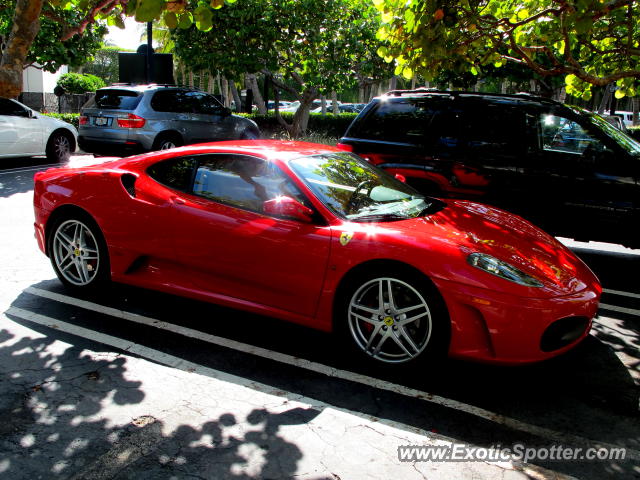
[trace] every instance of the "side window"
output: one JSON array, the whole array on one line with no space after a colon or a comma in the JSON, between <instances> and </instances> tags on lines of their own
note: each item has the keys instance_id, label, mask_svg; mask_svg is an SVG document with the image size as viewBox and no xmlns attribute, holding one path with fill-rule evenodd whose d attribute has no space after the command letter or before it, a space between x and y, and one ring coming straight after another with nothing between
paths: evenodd
<instances>
[{"instance_id":1,"label":"side window","mask_svg":"<svg viewBox=\"0 0 640 480\"><path fill-rule=\"evenodd\" d=\"M551 114L545 113L540 116L540 144L543 151L551 151L581 155L589 148L591 150L603 150L604 146L600 141L589 135L581 125L571 119Z\"/></svg>"},{"instance_id":2,"label":"side window","mask_svg":"<svg viewBox=\"0 0 640 480\"><path fill-rule=\"evenodd\" d=\"M221 114L223 110L223 107L218 101L215 97L203 93L199 93L196 98L197 104L197 112L204 114Z\"/></svg>"},{"instance_id":3,"label":"side window","mask_svg":"<svg viewBox=\"0 0 640 480\"><path fill-rule=\"evenodd\" d=\"M456 127L458 115L450 103L439 99L406 99L381 101L375 110L365 117L349 132L350 136L368 139L383 140L423 145L439 151L446 150L456 146L458 142L456 132L460 131Z\"/></svg>"},{"instance_id":4,"label":"side window","mask_svg":"<svg viewBox=\"0 0 640 480\"><path fill-rule=\"evenodd\" d=\"M179 157L168 160L159 162L149 167L147 171L150 177L164 185L174 189L187 192L190 191L194 172L197 163L193 157Z\"/></svg>"},{"instance_id":5,"label":"side window","mask_svg":"<svg viewBox=\"0 0 640 480\"><path fill-rule=\"evenodd\" d=\"M525 114L522 108L513 108L503 105L482 104L471 106L465 110L462 131L465 138L465 147L468 153L475 158L484 158L484 154L501 157L513 157L521 154L526 150L528 139L526 133Z\"/></svg>"},{"instance_id":6,"label":"side window","mask_svg":"<svg viewBox=\"0 0 640 480\"><path fill-rule=\"evenodd\" d=\"M174 112L178 111L176 108L176 92L168 90L162 90L158 91L154 94L150 104L152 108L156 111L161 112Z\"/></svg>"},{"instance_id":7,"label":"side window","mask_svg":"<svg viewBox=\"0 0 640 480\"><path fill-rule=\"evenodd\" d=\"M200 158L195 178L193 193L200 196L225 204L259 213L263 211L263 202L283 195L291 197L309 206L303 195L287 176L273 164L262 159L249 156L221 154Z\"/></svg>"},{"instance_id":8,"label":"side window","mask_svg":"<svg viewBox=\"0 0 640 480\"><path fill-rule=\"evenodd\" d=\"M22 107L16 103L8 99L0 98L0 115L18 116L27 117L27 111Z\"/></svg>"},{"instance_id":9,"label":"side window","mask_svg":"<svg viewBox=\"0 0 640 480\"><path fill-rule=\"evenodd\" d=\"M154 110L160 112L187 113L195 113L198 109L198 105L197 92L178 90L161 90L155 93L151 101L151 105Z\"/></svg>"}]
</instances>

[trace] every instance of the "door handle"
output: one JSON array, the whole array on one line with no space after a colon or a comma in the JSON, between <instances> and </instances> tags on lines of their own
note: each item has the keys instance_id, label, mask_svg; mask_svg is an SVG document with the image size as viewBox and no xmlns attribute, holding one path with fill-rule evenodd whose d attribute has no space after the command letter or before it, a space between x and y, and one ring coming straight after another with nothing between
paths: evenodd
<instances>
[{"instance_id":1,"label":"door handle","mask_svg":"<svg viewBox=\"0 0 640 480\"><path fill-rule=\"evenodd\" d=\"M182 198L177 196L172 196L170 197L172 202L177 205L183 205L187 202Z\"/></svg>"}]
</instances>

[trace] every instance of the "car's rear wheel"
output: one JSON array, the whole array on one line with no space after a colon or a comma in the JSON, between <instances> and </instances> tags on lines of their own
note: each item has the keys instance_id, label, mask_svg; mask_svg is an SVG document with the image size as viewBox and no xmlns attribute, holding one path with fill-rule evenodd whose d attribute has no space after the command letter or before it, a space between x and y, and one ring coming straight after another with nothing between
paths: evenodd
<instances>
[{"instance_id":1,"label":"car's rear wheel","mask_svg":"<svg viewBox=\"0 0 640 480\"><path fill-rule=\"evenodd\" d=\"M59 218L51 230L48 249L51 262L58 278L68 287L88 289L104 284L109 281L110 277L109 257L106 243L98 226L88 215L78 215L71 217Z\"/></svg>"},{"instance_id":2,"label":"car's rear wheel","mask_svg":"<svg viewBox=\"0 0 640 480\"><path fill-rule=\"evenodd\" d=\"M68 161L72 152L73 139L71 135L65 132L57 131L52 134L47 142L46 151L46 155L49 161L53 163L60 163Z\"/></svg>"},{"instance_id":3,"label":"car's rear wheel","mask_svg":"<svg viewBox=\"0 0 640 480\"><path fill-rule=\"evenodd\" d=\"M182 146L183 144L182 139L178 135L174 134L160 134L156 139L153 146L153 150L166 150Z\"/></svg>"},{"instance_id":4,"label":"car's rear wheel","mask_svg":"<svg viewBox=\"0 0 640 480\"><path fill-rule=\"evenodd\" d=\"M388 364L414 363L420 359L446 353L449 336L449 320L444 303L434 286L419 275L406 272L391 272L387 275L363 274L350 281L350 286L343 296L341 313L346 319L348 328L343 327L356 350L366 355L369 359Z\"/></svg>"}]
</instances>

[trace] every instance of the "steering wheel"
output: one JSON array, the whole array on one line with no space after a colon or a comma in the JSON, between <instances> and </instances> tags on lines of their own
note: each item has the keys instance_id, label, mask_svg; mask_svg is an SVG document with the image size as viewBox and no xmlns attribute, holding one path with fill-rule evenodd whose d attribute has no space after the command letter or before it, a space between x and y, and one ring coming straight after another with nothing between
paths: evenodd
<instances>
[{"instance_id":1,"label":"steering wheel","mask_svg":"<svg viewBox=\"0 0 640 480\"><path fill-rule=\"evenodd\" d=\"M346 203L345 209L345 213L351 213L362 203L362 199L358 197L361 191L368 187L369 187L365 194L368 196L376 185L374 181L370 179L367 179L362 181L358 184Z\"/></svg>"}]
</instances>

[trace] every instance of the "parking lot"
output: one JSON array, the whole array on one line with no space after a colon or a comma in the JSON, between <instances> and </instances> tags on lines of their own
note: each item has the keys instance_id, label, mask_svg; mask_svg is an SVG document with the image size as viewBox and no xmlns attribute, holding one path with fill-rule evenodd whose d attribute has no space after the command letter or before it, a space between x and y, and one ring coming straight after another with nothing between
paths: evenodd
<instances>
[{"instance_id":1,"label":"parking lot","mask_svg":"<svg viewBox=\"0 0 640 480\"><path fill-rule=\"evenodd\" d=\"M5 164L0 173L1 250L0 407L4 421L0 426L0 475L9 478L328 478L557 478L566 475L581 478L640 478L639 388L640 372L640 251L607 244L566 242L598 275L604 288L600 312L590 336L575 350L551 361L524 367L499 367L451 360L401 371L369 367L342 353L333 336L276 320L156 292L120 285L88 297L64 289L33 239L32 174L49 166L39 159ZM531 461L399 462L398 446L411 445L434 447L453 444L487 448L520 444L534 449L560 445L584 450L625 448L626 460L558 461L540 458ZM88 156L74 156L73 162L92 161Z\"/></svg>"}]
</instances>

